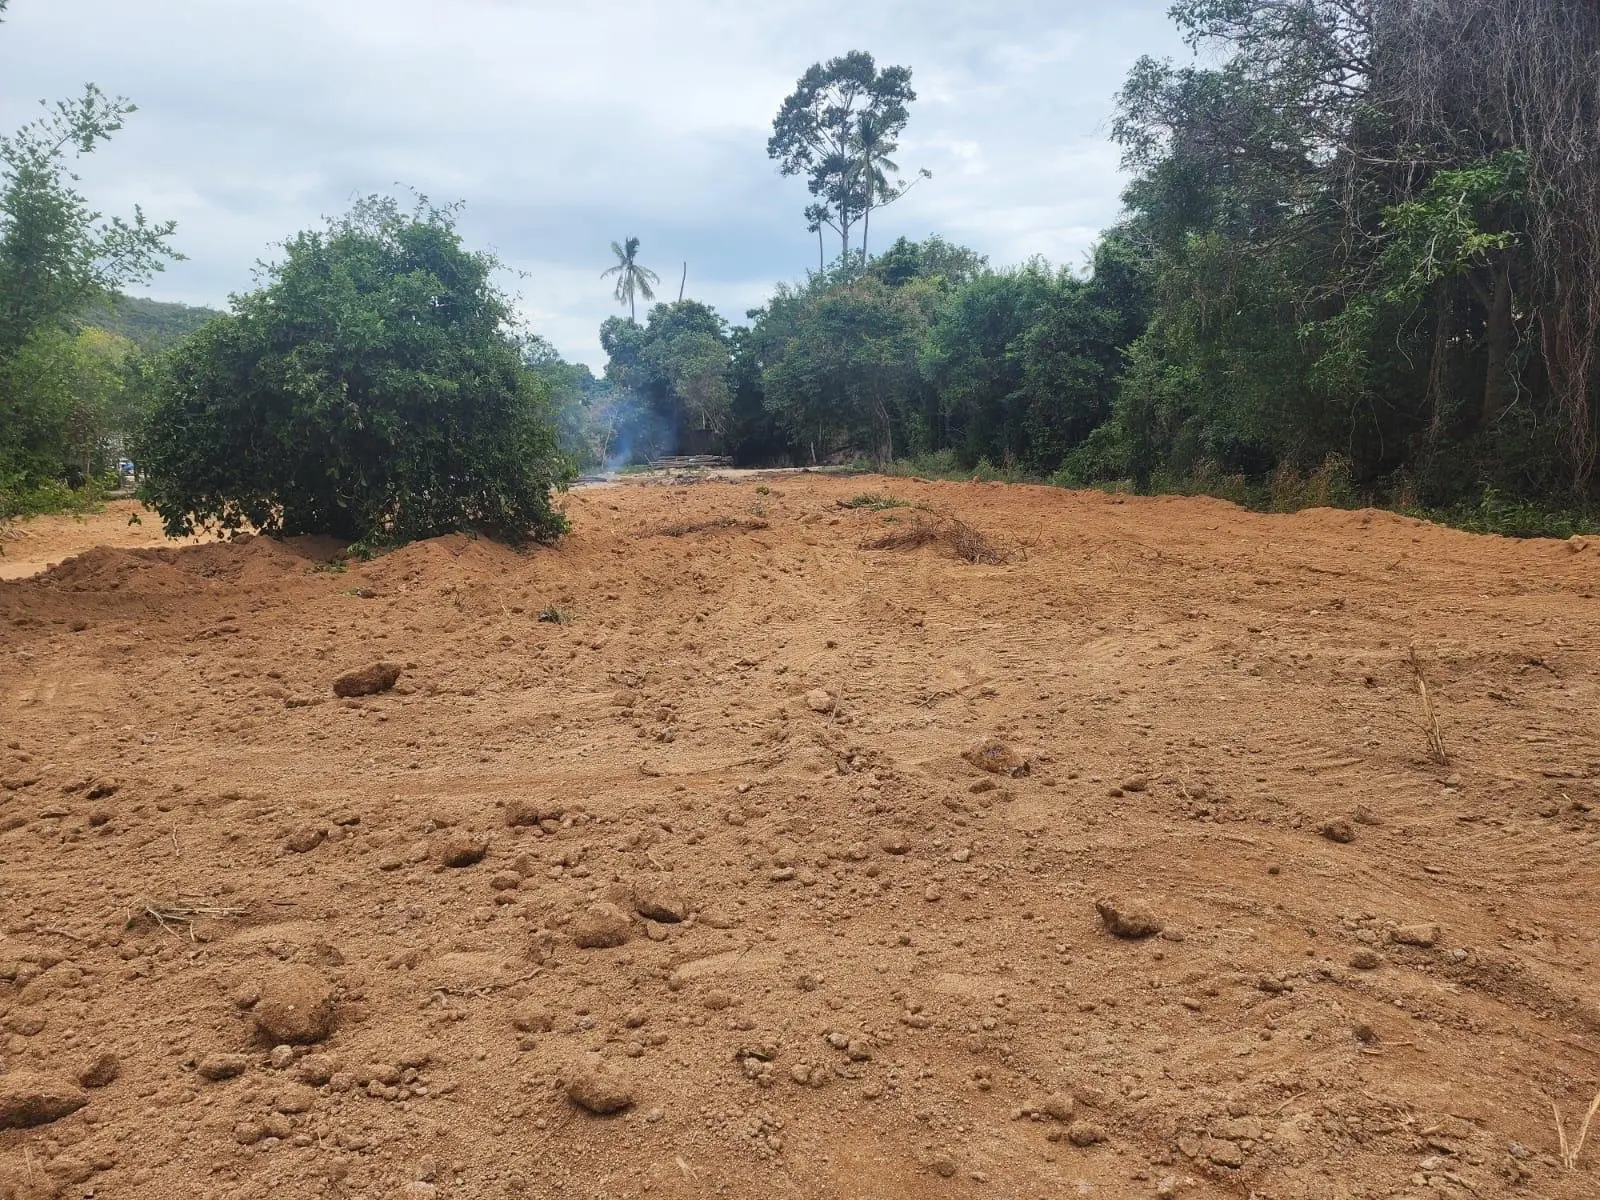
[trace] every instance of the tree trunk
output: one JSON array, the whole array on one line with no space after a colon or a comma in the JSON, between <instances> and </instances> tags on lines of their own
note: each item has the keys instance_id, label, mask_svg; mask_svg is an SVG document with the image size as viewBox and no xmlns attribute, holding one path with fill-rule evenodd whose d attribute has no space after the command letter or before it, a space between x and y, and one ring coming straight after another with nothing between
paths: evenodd
<instances>
[{"instance_id":1,"label":"tree trunk","mask_svg":"<svg viewBox=\"0 0 1600 1200\"><path fill-rule=\"evenodd\" d=\"M1512 399L1514 386L1510 373L1510 361L1513 337L1513 302L1509 258L1502 254L1493 264L1494 276L1486 320L1486 336L1487 356L1480 424L1485 430L1502 414Z\"/></svg>"},{"instance_id":2,"label":"tree trunk","mask_svg":"<svg viewBox=\"0 0 1600 1200\"><path fill-rule=\"evenodd\" d=\"M680 282L680 289L677 302L681 303L683 299L684 289L686 284L687 262L685 261L683 265L683 273Z\"/></svg>"},{"instance_id":3,"label":"tree trunk","mask_svg":"<svg viewBox=\"0 0 1600 1200\"><path fill-rule=\"evenodd\" d=\"M863 218L863 261L865 262L867 258L867 250L868 238L870 227L870 217L871 207L870 202L864 211Z\"/></svg>"}]
</instances>

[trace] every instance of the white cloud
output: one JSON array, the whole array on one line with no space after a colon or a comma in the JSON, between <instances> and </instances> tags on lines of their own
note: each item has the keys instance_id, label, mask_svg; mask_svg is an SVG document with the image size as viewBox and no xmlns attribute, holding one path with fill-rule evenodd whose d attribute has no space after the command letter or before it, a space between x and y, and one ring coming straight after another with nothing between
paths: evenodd
<instances>
[{"instance_id":1,"label":"white cloud","mask_svg":"<svg viewBox=\"0 0 1600 1200\"><path fill-rule=\"evenodd\" d=\"M672 296L682 260L689 260L689 292L737 320L780 279L799 277L815 259L815 242L803 229L804 184L777 176L764 150L773 112L807 64L857 47L913 68L919 95L899 160L908 171L928 166L936 177L874 220L873 243L936 232L967 242L1001 264L1039 253L1076 265L1097 231L1115 218L1122 182L1104 135L1116 87L1138 54L1178 52L1161 0L1111 6L1095 0L880 0L760 0L142 0L15 0L0 33L0 130L27 120L38 98L72 95L87 79L137 100L142 111L84 167L85 188L101 208L119 213L140 202L154 218L176 217L188 262L174 265L148 289L157 296L214 304L251 283L251 266L287 235L345 207L352 196L405 183L443 200L465 199L464 233L528 274L513 284L531 321L567 355L599 365L598 324L616 309L602 280L610 240L634 233Z\"/></svg>"}]
</instances>

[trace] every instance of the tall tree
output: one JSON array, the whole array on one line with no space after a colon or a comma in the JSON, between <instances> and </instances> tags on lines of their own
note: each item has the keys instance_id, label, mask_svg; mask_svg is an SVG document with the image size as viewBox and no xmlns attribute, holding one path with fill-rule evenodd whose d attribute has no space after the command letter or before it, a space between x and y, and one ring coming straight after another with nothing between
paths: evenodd
<instances>
[{"instance_id":1,"label":"tall tree","mask_svg":"<svg viewBox=\"0 0 1600 1200\"><path fill-rule=\"evenodd\" d=\"M784 176L805 175L813 202L806 211L809 232L826 225L840 237L841 258L847 258L852 250L851 229L891 190L886 178L881 192L873 182L909 118L909 104L916 99L909 68L891 65L879 70L871 53L854 51L808 68L775 117L767 151Z\"/></svg>"},{"instance_id":2,"label":"tall tree","mask_svg":"<svg viewBox=\"0 0 1600 1200\"><path fill-rule=\"evenodd\" d=\"M628 236L622 245L613 240L610 247L618 260L616 264L602 273L602 278L613 275L618 276L614 294L619 304L626 304L630 313L630 319L636 323L635 294L647 301L655 299L652 287L660 282L657 274L637 262L637 253L640 243L638 237Z\"/></svg>"},{"instance_id":3,"label":"tall tree","mask_svg":"<svg viewBox=\"0 0 1600 1200\"><path fill-rule=\"evenodd\" d=\"M918 182L932 177L932 172L922 167L909 183L899 177L899 166L890 156L898 152L899 147L893 130L875 114L868 112L859 121L855 142L856 169L862 181L861 196L863 201L861 246L863 257L867 256L871 214L874 208L882 208L900 199Z\"/></svg>"},{"instance_id":4,"label":"tall tree","mask_svg":"<svg viewBox=\"0 0 1600 1200\"><path fill-rule=\"evenodd\" d=\"M85 420L61 421L61 398L84 390L61 382L88 378L78 367L82 345L72 334L74 324L89 304L161 269L165 259L182 257L171 248L173 223L151 224L136 207L131 219L103 219L77 189L72 160L88 154L118 131L134 106L122 98L109 98L91 83L79 99L49 106L43 116L0 138L0 516L9 505L6 494L34 489L60 473L62 463L77 463L76 475L87 458L73 445L89 436ZM80 415L97 409L77 403L69 408Z\"/></svg>"}]
</instances>

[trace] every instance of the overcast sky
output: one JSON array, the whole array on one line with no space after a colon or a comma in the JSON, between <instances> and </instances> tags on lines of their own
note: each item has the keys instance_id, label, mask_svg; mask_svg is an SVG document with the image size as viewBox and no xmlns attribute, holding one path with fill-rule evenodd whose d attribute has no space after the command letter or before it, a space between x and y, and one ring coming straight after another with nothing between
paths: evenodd
<instances>
[{"instance_id":1,"label":"overcast sky","mask_svg":"<svg viewBox=\"0 0 1600 1200\"><path fill-rule=\"evenodd\" d=\"M178 246L188 257L136 293L220 307L284 237L346 207L353 196L403 185L467 205L461 227L472 245L490 247L523 275L505 279L531 324L570 358L601 366L597 325L618 309L600 277L612 238L641 237L641 257L673 296L687 259L688 292L737 321L781 279L799 279L816 260L816 239L803 230L804 182L780 177L764 150L774 112L808 64L857 48L912 69L918 95L897 161L935 176L873 220L873 244L938 232L1008 264L1035 254L1078 267L1099 230L1116 218L1122 181L1107 134L1115 90L1138 55L1183 53L1160 0L332 0L14 0L0 32L0 129L14 129L42 99L71 96L89 79L141 107L116 139L83 164L84 187L98 208L178 220Z\"/></svg>"}]
</instances>

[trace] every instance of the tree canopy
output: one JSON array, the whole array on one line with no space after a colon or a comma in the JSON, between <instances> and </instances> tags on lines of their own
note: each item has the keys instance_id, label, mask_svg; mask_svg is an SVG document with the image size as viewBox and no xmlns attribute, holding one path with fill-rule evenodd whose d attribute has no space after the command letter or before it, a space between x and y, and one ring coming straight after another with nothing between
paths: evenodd
<instances>
[{"instance_id":1,"label":"tree canopy","mask_svg":"<svg viewBox=\"0 0 1600 1200\"><path fill-rule=\"evenodd\" d=\"M421 203L409 213L388 199L372 197L320 230L302 232L287 243L283 260L267 268L264 286L234 299L229 313L207 324L166 358L138 450L148 475L143 493L175 536L203 526L292 534L321 532L364 542L399 542L461 529L480 529L513 541L553 538L564 527L549 494L568 477L548 411L546 388L526 365L507 299L491 284L494 258L463 249L452 211Z\"/></svg>"}]
</instances>

